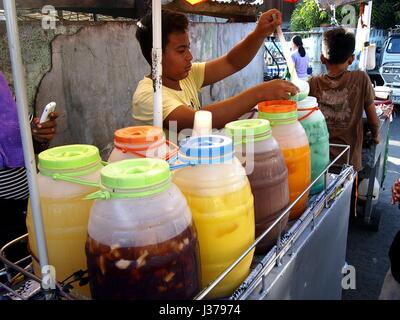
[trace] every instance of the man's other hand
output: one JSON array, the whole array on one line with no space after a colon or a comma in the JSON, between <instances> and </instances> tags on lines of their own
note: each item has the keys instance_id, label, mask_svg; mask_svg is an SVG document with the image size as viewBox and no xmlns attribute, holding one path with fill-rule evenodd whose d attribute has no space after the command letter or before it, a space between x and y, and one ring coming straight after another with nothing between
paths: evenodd
<instances>
[{"instance_id":1,"label":"man's other hand","mask_svg":"<svg viewBox=\"0 0 400 320\"><path fill-rule=\"evenodd\" d=\"M39 142L50 142L53 138L56 132L57 126L56 118L57 120L58 116L59 115L55 112L51 112L53 113L50 113L48 121L45 122L40 124L39 121L41 121L37 117L33 119L31 128L32 130L32 138Z\"/></svg>"}]
</instances>

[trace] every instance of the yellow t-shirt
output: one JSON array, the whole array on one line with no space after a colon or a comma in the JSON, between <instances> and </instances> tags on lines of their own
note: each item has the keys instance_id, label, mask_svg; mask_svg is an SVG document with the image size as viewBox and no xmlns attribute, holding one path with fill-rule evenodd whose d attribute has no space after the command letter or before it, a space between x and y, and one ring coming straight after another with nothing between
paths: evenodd
<instances>
[{"instance_id":1,"label":"yellow t-shirt","mask_svg":"<svg viewBox=\"0 0 400 320\"><path fill-rule=\"evenodd\" d=\"M163 110L163 119L165 119L173 110L182 105L186 105L191 107L195 110L199 110L201 106L198 94L201 90L204 80L205 66L205 62L201 63L194 63L187 77L179 82L182 90L175 90L162 86ZM132 105L132 114L135 125L153 125L153 84L152 79L146 77L140 81L136 90L133 96Z\"/></svg>"}]
</instances>

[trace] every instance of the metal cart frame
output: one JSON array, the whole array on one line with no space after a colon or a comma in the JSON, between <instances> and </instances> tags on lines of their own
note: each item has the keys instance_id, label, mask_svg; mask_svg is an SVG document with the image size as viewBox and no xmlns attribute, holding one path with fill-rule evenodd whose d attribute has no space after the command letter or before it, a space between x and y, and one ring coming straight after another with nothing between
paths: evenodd
<instances>
[{"instance_id":1,"label":"metal cart frame","mask_svg":"<svg viewBox=\"0 0 400 320\"><path fill-rule=\"evenodd\" d=\"M348 165L349 159L349 146L330 145L344 149L339 155L307 188L275 221L264 233L260 235L244 253L215 280L194 298L200 300L206 298L208 293L234 269L276 225L280 225L286 215L320 178L324 177L325 185L324 191L310 199L310 205L300 218L296 220L286 233L282 228L276 245L265 255L257 256L253 259L253 270L242 284L229 299L237 299L289 298L293 299L316 298L325 298L340 299L340 276L344 261L347 241L348 219L350 203L350 193L355 173L353 167ZM7 267L0 272L6 272L10 282L22 274L28 278L41 283L41 279L18 265L25 258L18 262L14 263L5 258L5 252L17 242L25 239L27 234L10 242L0 250L0 259ZM336 165L337 161L347 153L347 164L343 165L340 175L330 176L329 169ZM57 283L57 295L53 294L53 298L75 299L77 298L63 290L61 284ZM290 283L308 283L308 290L289 288ZM316 277L316 273L311 271L325 265L326 267L320 277ZM0 283L9 292L18 295L13 288ZM334 238L339 239L332 245L332 230L340 230L334 234ZM9 273L12 269L20 273L13 277ZM313 281L305 281L304 275L312 276ZM328 242L332 252L326 251ZM286 279L284 283L278 279ZM296 284L295 288L302 288ZM298 272L299 267L302 271Z\"/></svg>"},{"instance_id":2,"label":"metal cart frame","mask_svg":"<svg viewBox=\"0 0 400 320\"><path fill-rule=\"evenodd\" d=\"M277 272L277 268L286 268L290 265L294 266L293 261L301 261L303 253L309 254L319 249L324 251L319 260L315 260L312 264L302 263L300 268L303 272L296 275L297 271L294 269L290 275L292 279L297 277L297 281L301 281L304 274L315 278L307 296L301 295L305 293L297 290L296 294L288 295L280 294L270 295L274 298L287 298L296 299L313 298L317 299L322 297L339 299L341 295L340 278L342 268L345 264L345 256L347 243L348 221L350 209L350 196L355 174L353 167L348 165L350 146L331 144L331 147L342 148L343 150L329 165L280 216L276 219L274 223L257 238L252 245L218 277L198 294L195 299L200 300L204 299L256 246L275 226L280 225L284 218L296 204L312 187L323 176L325 183L324 191L319 194L308 208L284 236L279 237L275 246L259 261L253 259L253 270L244 282L230 298L235 299L262 299L270 293L272 288L283 276ZM325 250L323 240L332 236L327 226L331 226L335 221L341 224L340 241L336 247L336 252L329 252ZM324 278L317 278L309 269L315 269L322 260L326 258L325 264L333 259L328 257L333 256L336 262L331 270L335 274L323 273ZM329 169L337 164L338 160L347 154L347 163L343 167L341 172L333 181L329 182ZM340 204L341 214L336 216L332 206ZM309 239L314 239L311 247L305 251L302 249L308 246L304 244L311 241ZM331 293L327 295L317 296L323 292L331 288ZM287 284L284 289L283 293L289 290ZM275 271L276 277L271 276ZM284 233L281 227L280 234ZM324 223L329 219L329 224ZM253 294L256 290L259 293Z\"/></svg>"}]
</instances>

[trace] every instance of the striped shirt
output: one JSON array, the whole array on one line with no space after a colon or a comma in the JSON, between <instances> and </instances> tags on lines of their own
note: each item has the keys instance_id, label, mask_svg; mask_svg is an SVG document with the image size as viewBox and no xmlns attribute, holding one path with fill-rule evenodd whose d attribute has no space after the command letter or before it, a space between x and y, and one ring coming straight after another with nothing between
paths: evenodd
<instances>
[{"instance_id":1,"label":"striped shirt","mask_svg":"<svg viewBox=\"0 0 400 320\"><path fill-rule=\"evenodd\" d=\"M29 190L27 176L25 167L21 167L17 168L0 168L0 199L7 199L18 200L27 199L29 196ZM33 114L29 114L29 122L32 122L33 118Z\"/></svg>"},{"instance_id":2,"label":"striped shirt","mask_svg":"<svg viewBox=\"0 0 400 320\"><path fill-rule=\"evenodd\" d=\"M11 199L15 200L26 199L29 197L29 190L27 177L25 167L20 168L4 169L0 169L0 199Z\"/></svg>"}]
</instances>

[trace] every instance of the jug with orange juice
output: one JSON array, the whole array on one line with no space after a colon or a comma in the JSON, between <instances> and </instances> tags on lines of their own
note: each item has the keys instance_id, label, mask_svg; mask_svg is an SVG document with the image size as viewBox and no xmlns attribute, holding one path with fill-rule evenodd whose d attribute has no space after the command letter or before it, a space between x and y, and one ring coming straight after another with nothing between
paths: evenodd
<instances>
[{"instance_id":1,"label":"jug with orange juice","mask_svg":"<svg viewBox=\"0 0 400 320\"><path fill-rule=\"evenodd\" d=\"M295 101L268 101L259 104L259 117L270 121L272 128L272 135L277 140L285 159L289 175L289 181L290 201L291 203L299 197L304 190L308 187L311 182L311 156L309 142L305 130L298 121L297 106ZM291 211L289 219L296 219L303 213L306 208L309 193L307 192L293 208Z\"/></svg>"},{"instance_id":2,"label":"jug with orange juice","mask_svg":"<svg viewBox=\"0 0 400 320\"><path fill-rule=\"evenodd\" d=\"M57 281L61 282L79 270L86 270L85 242L90 209L93 201L83 200L87 195L97 190L100 176L100 169L103 167L98 148L90 145L68 145L49 149L39 154L39 165L38 181L44 229L47 246L49 264L55 267ZM26 222L28 231L30 250L34 259L34 270L37 275L41 275L40 268L36 257L38 253L36 245L35 231L33 226L32 213L29 205ZM76 282L72 284L77 292L89 298L89 286L79 287Z\"/></svg>"}]
</instances>

